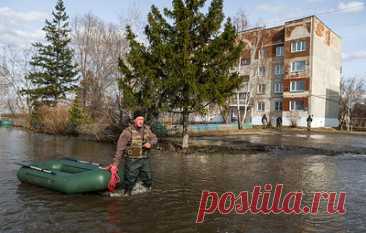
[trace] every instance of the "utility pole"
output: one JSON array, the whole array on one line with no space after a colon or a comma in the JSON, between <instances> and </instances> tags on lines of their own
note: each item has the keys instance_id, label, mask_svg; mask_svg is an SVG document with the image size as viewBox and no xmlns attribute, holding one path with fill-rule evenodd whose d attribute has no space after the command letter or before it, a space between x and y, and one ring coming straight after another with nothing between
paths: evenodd
<instances>
[{"instance_id":1,"label":"utility pole","mask_svg":"<svg viewBox=\"0 0 366 233\"><path fill-rule=\"evenodd\" d=\"M241 125L240 114L240 101L239 96L240 98L239 93L239 91L238 88L236 93L237 95L237 113L238 117L237 115L238 125L238 129L241 129Z\"/></svg>"}]
</instances>

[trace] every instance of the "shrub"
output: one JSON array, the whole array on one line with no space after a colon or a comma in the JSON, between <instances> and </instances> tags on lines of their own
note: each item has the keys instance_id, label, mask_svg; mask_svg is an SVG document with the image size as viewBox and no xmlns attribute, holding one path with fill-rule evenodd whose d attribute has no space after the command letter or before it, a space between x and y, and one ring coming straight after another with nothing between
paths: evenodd
<instances>
[{"instance_id":1,"label":"shrub","mask_svg":"<svg viewBox=\"0 0 366 233\"><path fill-rule=\"evenodd\" d=\"M110 125L110 119L109 119L105 117L101 117L97 119L84 124L81 124L78 128L79 133L87 135L92 135L97 139L95 140L101 141L105 139L106 135L105 136L105 131Z\"/></svg>"},{"instance_id":2,"label":"shrub","mask_svg":"<svg viewBox=\"0 0 366 233\"><path fill-rule=\"evenodd\" d=\"M32 118L33 119L33 123L38 123L37 128L41 131L46 133L55 134L64 134L68 125L69 119L69 107L65 105L58 105L54 107L44 105L40 107L39 107L37 112L36 112Z\"/></svg>"},{"instance_id":3,"label":"shrub","mask_svg":"<svg viewBox=\"0 0 366 233\"><path fill-rule=\"evenodd\" d=\"M74 101L74 102L69 110L69 121L68 123L67 132L71 134L78 134L81 126L86 124L90 124L92 121L88 114L87 113L80 105L78 102L79 101Z\"/></svg>"}]
</instances>

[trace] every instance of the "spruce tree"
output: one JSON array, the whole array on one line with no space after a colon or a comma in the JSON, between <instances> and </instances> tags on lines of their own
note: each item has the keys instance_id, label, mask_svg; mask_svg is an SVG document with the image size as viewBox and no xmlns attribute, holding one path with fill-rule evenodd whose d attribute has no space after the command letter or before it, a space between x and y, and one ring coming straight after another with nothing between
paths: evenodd
<instances>
[{"instance_id":1,"label":"spruce tree","mask_svg":"<svg viewBox=\"0 0 366 233\"><path fill-rule=\"evenodd\" d=\"M164 9L164 17L154 5L148 16L148 24L145 29L148 42L146 46L138 42L132 30L127 27L127 36L130 48L127 58L120 61L120 69L123 76L120 83L125 100L133 106L141 105L153 111L167 111L178 112L182 114L183 132L183 147L188 147L188 136L189 114L194 113L204 113L210 103L219 104L232 95L234 90L239 87L243 80L233 69L238 63L243 44L237 40L237 33L229 17L222 26L224 20L223 9L223 0L212 0L207 13L203 13L202 9L205 5L206 0L172 0L172 9Z\"/></svg>"},{"instance_id":2,"label":"spruce tree","mask_svg":"<svg viewBox=\"0 0 366 233\"><path fill-rule=\"evenodd\" d=\"M69 18L65 11L65 8L62 0L58 0L54 10L52 12L52 20L45 19L45 25L42 30L45 32L45 43L38 42L33 44L35 50L35 54L32 58L30 63L34 69L25 78L32 84L30 89L26 89L21 92L29 96L34 106L41 104L45 104L53 106L61 99L65 99L67 94L77 88L76 83L78 79L77 74L77 66L73 61L73 51L69 46L71 39L70 37Z\"/></svg>"}]
</instances>

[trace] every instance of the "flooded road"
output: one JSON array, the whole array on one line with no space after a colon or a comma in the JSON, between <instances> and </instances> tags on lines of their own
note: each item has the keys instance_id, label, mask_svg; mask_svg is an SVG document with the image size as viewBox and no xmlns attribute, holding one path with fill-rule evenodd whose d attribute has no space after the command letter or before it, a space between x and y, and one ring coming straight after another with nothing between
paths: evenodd
<instances>
[{"instance_id":1,"label":"flooded road","mask_svg":"<svg viewBox=\"0 0 366 233\"><path fill-rule=\"evenodd\" d=\"M118 233L151 232L156 233L187 232L218 232L222 233L247 232L253 233L280 232L288 233L297 232L366 232L366 155L341 154L336 156L314 155L292 152L283 153L277 152L270 153L234 154L212 153L208 154L200 153L186 155L177 153L154 151L152 160L154 184L152 192L122 199L104 197L96 194L64 195L26 184L21 184L16 177L16 172L19 167L14 163L19 162L41 161L67 156L106 164L110 162L115 149L115 145L92 142L70 137L54 136L30 133L17 129L0 128L0 233L37 232L114 232ZM257 215L247 214L241 215L231 214L224 216L217 214L207 215L204 224L194 224L202 190L216 191L220 193L227 192L251 191L255 184L284 184L284 191L304 191L306 203L313 193L319 191L339 192L343 191L347 192L346 207L347 211L345 215L328 215L323 208L318 215Z\"/></svg>"}]
</instances>

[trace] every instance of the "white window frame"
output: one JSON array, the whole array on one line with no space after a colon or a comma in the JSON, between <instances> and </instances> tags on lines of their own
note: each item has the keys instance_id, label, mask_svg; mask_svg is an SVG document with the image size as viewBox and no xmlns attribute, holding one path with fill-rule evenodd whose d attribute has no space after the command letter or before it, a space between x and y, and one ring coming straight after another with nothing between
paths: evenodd
<instances>
[{"instance_id":1,"label":"white window frame","mask_svg":"<svg viewBox=\"0 0 366 233\"><path fill-rule=\"evenodd\" d=\"M284 56L284 46L277 46L276 49L276 57L280 57Z\"/></svg>"},{"instance_id":2,"label":"white window frame","mask_svg":"<svg viewBox=\"0 0 366 233\"><path fill-rule=\"evenodd\" d=\"M297 72L305 72L306 66L306 61L304 60L300 60L296 61L293 61L291 64L291 71L292 73ZM295 64L297 63L301 63L299 62L304 63L303 69L299 69L299 66Z\"/></svg>"},{"instance_id":3,"label":"white window frame","mask_svg":"<svg viewBox=\"0 0 366 233\"><path fill-rule=\"evenodd\" d=\"M257 111L260 112L264 112L265 110L265 102L261 101L259 102L257 102Z\"/></svg>"},{"instance_id":4,"label":"white window frame","mask_svg":"<svg viewBox=\"0 0 366 233\"><path fill-rule=\"evenodd\" d=\"M264 94L265 93L266 85L264 84L258 84L257 89L257 93L260 94Z\"/></svg>"},{"instance_id":5,"label":"white window frame","mask_svg":"<svg viewBox=\"0 0 366 233\"><path fill-rule=\"evenodd\" d=\"M306 41L302 40L296 40L291 42L291 52L294 53L298 52L302 52L306 50Z\"/></svg>"},{"instance_id":6,"label":"white window frame","mask_svg":"<svg viewBox=\"0 0 366 233\"><path fill-rule=\"evenodd\" d=\"M239 95L239 100L242 101L240 100L244 101L246 99L246 95L248 95L248 93L246 92L240 92L238 93Z\"/></svg>"},{"instance_id":7,"label":"white window frame","mask_svg":"<svg viewBox=\"0 0 366 233\"><path fill-rule=\"evenodd\" d=\"M259 66L257 72L258 76L262 77L265 76L265 66Z\"/></svg>"},{"instance_id":8,"label":"white window frame","mask_svg":"<svg viewBox=\"0 0 366 233\"><path fill-rule=\"evenodd\" d=\"M305 80L294 80L290 81L290 92L300 92L305 91ZM301 82L303 83L303 87L301 90L300 87L301 85L297 83L300 83Z\"/></svg>"},{"instance_id":9,"label":"white window frame","mask_svg":"<svg viewBox=\"0 0 366 233\"><path fill-rule=\"evenodd\" d=\"M301 109L299 109L299 105L296 103L300 102L299 100L290 100L289 105L290 112L291 111L303 111L305 110L304 101L302 101L301 102L303 102L302 105L303 108Z\"/></svg>"},{"instance_id":10,"label":"white window frame","mask_svg":"<svg viewBox=\"0 0 366 233\"><path fill-rule=\"evenodd\" d=\"M283 64L275 64L275 75L283 75L284 73L284 68Z\"/></svg>"},{"instance_id":11,"label":"white window frame","mask_svg":"<svg viewBox=\"0 0 366 233\"><path fill-rule=\"evenodd\" d=\"M243 66L250 65L250 59L246 58L241 58L240 61L240 66ZM243 61L247 61L248 62L243 62Z\"/></svg>"},{"instance_id":12,"label":"white window frame","mask_svg":"<svg viewBox=\"0 0 366 233\"><path fill-rule=\"evenodd\" d=\"M274 93L282 93L283 89L282 88L282 82L274 82Z\"/></svg>"},{"instance_id":13,"label":"white window frame","mask_svg":"<svg viewBox=\"0 0 366 233\"><path fill-rule=\"evenodd\" d=\"M275 101L275 111L277 112L281 112L283 108L282 107L282 101Z\"/></svg>"}]
</instances>

